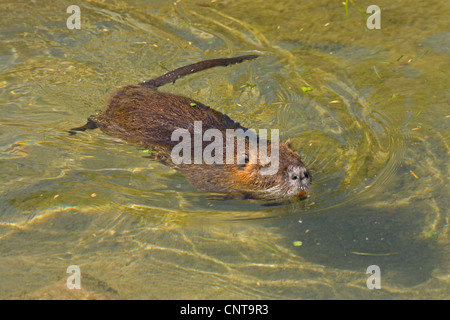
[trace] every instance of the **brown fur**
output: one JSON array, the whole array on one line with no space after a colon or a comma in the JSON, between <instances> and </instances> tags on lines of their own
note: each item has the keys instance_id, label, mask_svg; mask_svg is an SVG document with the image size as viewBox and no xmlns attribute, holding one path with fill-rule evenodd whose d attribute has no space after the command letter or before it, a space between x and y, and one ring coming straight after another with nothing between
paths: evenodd
<instances>
[{"instance_id":1,"label":"brown fur","mask_svg":"<svg viewBox=\"0 0 450 320\"><path fill-rule=\"evenodd\" d=\"M103 132L158 152L158 158L185 174L191 183L200 190L221 192L258 198L275 199L297 195L304 192L309 186L311 178L299 155L293 151L285 144L279 144L279 169L276 175L264 176L260 173L261 165L258 158L257 164L184 164L175 165L172 161L170 155L172 149L179 141L171 141L172 132L179 128L187 129L193 137L194 121L202 121L203 131L212 128L221 130L224 134L226 129L247 129L232 120L227 116L192 99L172 94L157 91L156 87L184 75L176 72L181 69L185 73L191 73L196 71L188 66L173 71L163 76L145 83L123 87L113 94L106 110L96 116L91 117L87 125L73 130L84 130L99 127ZM208 60L209 65L205 67L200 63L193 65L201 70L214 66L215 61L220 61L221 65L226 65L225 59ZM239 62L254 56L246 56L233 59L241 59L230 63ZM204 149L211 142L203 142ZM291 181L296 174L299 181ZM270 141L267 149L270 155ZM245 152L249 153L247 144ZM159 84L151 85L152 81ZM168 74L171 78L167 79Z\"/></svg>"}]
</instances>

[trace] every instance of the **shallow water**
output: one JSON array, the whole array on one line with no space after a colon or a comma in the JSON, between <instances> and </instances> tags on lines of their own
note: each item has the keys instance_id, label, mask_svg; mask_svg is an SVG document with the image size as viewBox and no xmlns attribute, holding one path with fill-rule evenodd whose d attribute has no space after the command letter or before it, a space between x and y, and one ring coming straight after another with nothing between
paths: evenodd
<instances>
[{"instance_id":1,"label":"shallow water","mask_svg":"<svg viewBox=\"0 0 450 320\"><path fill-rule=\"evenodd\" d=\"M0 298L63 297L61 285L67 278L67 266L80 266L83 290L115 299L386 299L450 299L448 184L450 69L448 2L377 1L381 11L381 30L367 30L365 17L350 3L347 17L345 6L338 1L178 1L81 1L81 30L69 30L66 25L68 1L1 2L0 93L0 263ZM313 174L313 185L306 200L267 206L259 201L214 200L209 193L196 191L180 173L147 158L137 147L95 131L69 136L66 129L84 124L86 118L103 108L114 89L126 84L137 83L162 74L168 70L205 59L255 53L262 54L258 59L229 67L210 70L184 78L160 89L188 96L225 113L249 128L278 128L283 139L290 139L292 147L301 154ZM381 290L369 290L366 285L369 265L381 267ZM358 6L365 8L373 3L358 0Z\"/></svg>"}]
</instances>

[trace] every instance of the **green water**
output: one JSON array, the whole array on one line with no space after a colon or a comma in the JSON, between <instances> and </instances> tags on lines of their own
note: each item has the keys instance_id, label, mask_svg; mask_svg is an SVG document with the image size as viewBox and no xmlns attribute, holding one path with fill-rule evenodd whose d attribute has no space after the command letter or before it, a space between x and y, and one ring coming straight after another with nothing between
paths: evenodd
<instances>
[{"instance_id":1,"label":"green water","mask_svg":"<svg viewBox=\"0 0 450 320\"><path fill-rule=\"evenodd\" d=\"M365 18L351 2L347 13L342 1L78 1L81 11L81 30L69 30L66 26L68 1L0 2L0 180L0 298L74 297L63 287L70 264L80 266L83 290L117 299L450 299L448 158L449 140L450 3L443 1L377 1L381 11L381 30L368 30ZM96 131L69 136L67 129L84 124L86 118L104 107L114 89L126 84L142 82L174 68L205 59L255 53L262 55L258 59L230 67L210 70L181 79L160 89L188 96L227 114L249 128L278 128L283 139L290 139L292 147L301 154L313 174L313 184L307 200L268 207L256 201L213 200L210 194L196 191L181 174L148 158L134 146ZM381 271L381 290L368 290L366 268L377 264ZM365 9L374 2L357 0L358 7Z\"/></svg>"}]
</instances>

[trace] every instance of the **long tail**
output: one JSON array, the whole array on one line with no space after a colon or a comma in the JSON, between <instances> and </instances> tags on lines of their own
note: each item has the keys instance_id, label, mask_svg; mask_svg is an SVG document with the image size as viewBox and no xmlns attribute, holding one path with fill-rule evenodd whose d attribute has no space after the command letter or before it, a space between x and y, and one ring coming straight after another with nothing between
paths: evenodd
<instances>
[{"instance_id":1,"label":"long tail","mask_svg":"<svg viewBox=\"0 0 450 320\"><path fill-rule=\"evenodd\" d=\"M257 58L259 55L246 55L232 58L226 58L206 60L176 69L156 78L139 84L141 87L157 88L171 82L174 82L178 79L184 76L207 69L218 66L226 66ZM76 128L70 129L69 132L71 135L75 134L80 131L98 128L97 124L89 118L88 122L83 126Z\"/></svg>"},{"instance_id":2,"label":"long tail","mask_svg":"<svg viewBox=\"0 0 450 320\"><path fill-rule=\"evenodd\" d=\"M146 87L151 87L156 88L164 85L171 82L174 82L181 77L207 69L218 66L226 66L257 58L259 55L247 55L231 58L226 58L206 60L186 66L178 68L163 75L154 79L140 83L141 86Z\"/></svg>"}]
</instances>

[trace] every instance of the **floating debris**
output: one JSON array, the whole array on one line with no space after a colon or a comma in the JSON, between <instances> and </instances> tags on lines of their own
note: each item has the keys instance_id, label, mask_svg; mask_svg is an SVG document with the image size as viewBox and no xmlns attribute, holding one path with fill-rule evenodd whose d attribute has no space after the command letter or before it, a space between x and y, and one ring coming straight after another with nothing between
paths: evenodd
<instances>
[{"instance_id":1,"label":"floating debris","mask_svg":"<svg viewBox=\"0 0 450 320\"><path fill-rule=\"evenodd\" d=\"M438 233L436 231L432 231L428 233L428 236L431 238L436 238L438 237Z\"/></svg>"},{"instance_id":2,"label":"floating debris","mask_svg":"<svg viewBox=\"0 0 450 320\"><path fill-rule=\"evenodd\" d=\"M241 86L240 88L248 88L252 89L257 86L254 84L253 84L247 82L246 84Z\"/></svg>"},{"instance_id":3,"label":"floating debris","mask_svg":"<svg viewBox=\"0 0 450 320\"><path fill-rule=\"evenodd\" d=\"M157 152L155 150L145 149L140 151L143 153L148 154L156 154Z\"/></svg>"},{"instance_id":4,"label":"floating debris","mask_svg":"<svg viewBox=\"0 0 450 320\"><path fill-rule=\"evenodd\" d=\"M376 67L377 66L373 66L373 69L375 73L380 80L382 80L381 76L380 76Z\"/></svg>"},{"instance_id":5,"label":"floating debris","mask_svg":"<svg viewBox=\"0 0 450 320\"><path fill-rule=\"evenodd\" d=\"M275 252L275 253L279 253L279 251L271 246L257 239L254 240L259 243L265 247Z\"/></svg>"},{"instance_id":6,"label":"floating debris","mask_svg":"<svg viewBox=\"0 0 450 320\"><path fill-rule=\"evenodd\" d=\"M303 92L307 92L312 91L312 88L308 86L302 86L301 88Z\"/></svg>"},{"instance_id":7,"label":"floating debris","mask_svg":"<svg viewBox=\"0 0 450 320\"><path fill-rule=\"evenodd\" d=\"M399 252L383 253L372 253L356 252L350 252L350 253L355 255L370 256L386 256L397 255L398 253Z\"/></svg>"},{"instance_id":8,"label":"floating debris","mask_svg":"<svg viewBox=\"0 0 450 320\"><path fill-rule=\"evenodd\" d=\"M411 170L410 169L410 173L417 179L420 178Z\"/></svg>"},{"instance_id":9,"label":"floating debris","mask_svg":"<svg viewBox=\"0 0 450 320\"><path fill-rule=\"evenodd\" d=\"M305 118L300 111L296 110L294 111L299 114L306 123L306 119Z\"/></svg>"}]
</instances>

